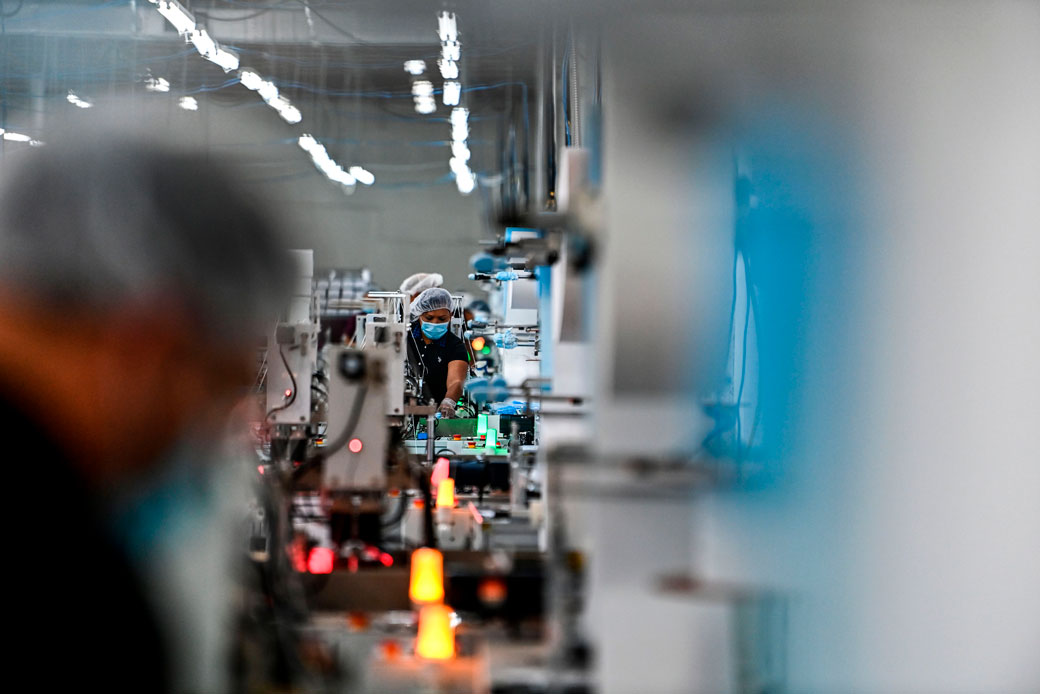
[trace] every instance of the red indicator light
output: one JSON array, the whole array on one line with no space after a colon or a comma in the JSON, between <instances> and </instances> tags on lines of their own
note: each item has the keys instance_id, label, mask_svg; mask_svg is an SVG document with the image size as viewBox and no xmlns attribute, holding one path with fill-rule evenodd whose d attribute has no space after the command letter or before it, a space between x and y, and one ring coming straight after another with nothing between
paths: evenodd
<instances>
[{"instance_id":1,"label":"red indicator light","mask_svg":"<svg viewBox=\"0 0 1040 694\"><path fill-rule=\"evenodd\" d=\"M312 574L331 574L333 570L335 556L332 549L324 547L314 547L309 554L307 564L308 571Z\"/></svg>"},{"instance_id":2,"label":"red indicator light","mask_svg":"<svg viewBox=\"0 0 1040 694\"><path fill-rule=\"evenodd\" d=\"M391 639L386 639L381 643L380 650L385 660L390 661L398 660L402 653L402 649L399 643Z\"/></svg>"},{"instance_id":3,"label":"red indicator light","mask_svg":"<svg viewBox=\"0 0 1040 694\"><path fill-rule=\"evenodd\" d=\"M380 563L382 563L385 567L389 567L393 565L394 561L392 556L387 553L382 553L379 558Z\"/></svg>"},{"instance_id":4,"label":"red indicator light","mask_svg":"<svg viewBox=\"0 0 1040 694\"><path fill-rule=\"evenodd\" d=\"M349 441L348 446L349 451L356 454L361 452L363 445L362 441L358 438L354 438Z\"/></svg>"},{"instance_id":5,"label":"red indicator light","mask_svg":"<svg viewBox=\"0 0 1040 694\"><path fill-rule=\"evenodd\" d=\"M292 389L286 389L284 395L286 399L290 398L292 395Z\"/></svg>"},{"instance_id":6,"label":"red indicator light","mask_svg":"<svg viewBox=\"0 0 1040 694\"><path fill-rule=\"evenodd\" d=\"M263 465L259 465L258 467L258 471L260 475L264 475L265 474L265 470Z\"/></svg>"},{"instance_id":7,"label":"red indicator light","mask_svg":"<svg viewBox=\"0 0 1040 694\"><path fill-rule=\"evenodd\" d=\"M488 606L497 607L505 603L507 596L507 586L501 579L495 578L488 578L479 584L477 590L477 595L480 602Z\"/></svg>"},{"instance_id":8,"label":"red indicator light","mask_svg":"<svg viewBox=\"0 0 1040 694\"><path fill-rule=\"evenodd\" d=\"M304 558L303 548L295 541L291 546L289 552L291 561L294 569L302 574L308 570L307 563Z\"/></svg>"}]
</instances>

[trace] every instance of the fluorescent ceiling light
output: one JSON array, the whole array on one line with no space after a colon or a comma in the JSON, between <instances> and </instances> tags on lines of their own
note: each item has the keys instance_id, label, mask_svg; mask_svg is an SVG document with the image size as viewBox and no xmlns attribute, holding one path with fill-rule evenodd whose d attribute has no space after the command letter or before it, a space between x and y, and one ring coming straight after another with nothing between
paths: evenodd
<instances>
[{"instance_id":1,"label":"fluorescent ceiling light","mask_svg":"<svg viewBox=\"0 0 1040 694\"><path fill-rule=\"evenodd\" d=\"M244 69L239 72L239 79L243 86L253 91L258 90L263 81L259 74L249 69Z\"/></svg>"},{"instance_id":2,"label":"fluorescent ceiling light","mask_svg":"<svg viewBox=\"0 0 1040 694\"><path fill-rule=\"evenodd\" d=\"M475 177L471 172L467 171L466 173L456 176L456 184L458 189L461 194L466 195L470 194L475 189L476 181Z\"/></svg>"},{"instance_id":3,"label":"fluorescent ceiling light","mask_svg":"<svg viewBox=\"0 0 1040 694\"><path fill-rule=\"evenodd\" d=\"M469 168L466 162L453 156L449 161L449 166L451 171L458 175L469 171Z\"/></svg>"},{"instance_id":4,"label":"fluorescent ceiling light","mask_svg":"<svg viewBox=\"0 0 1040 694\"><path fill-rule=\"evenodd\" d=\"M425 115L427 115L435 112L437 108L435 99L431 96L429 97L415 97L415 108L418 113Z\"/></svg>"},{"instance_id":5,"label":"fluorescent ceiling light","mask_svg":"<svg viewBox=\"0 0 1040 694\"><path fill-rule=\"evenodd\" d=\"M471 152L465 142L461 141L456 141L452 143L452 152L453 158L456 158L462 161L468 161L471 156Z\"/></svg>"},{"instance_id":6,"label":"fluorescent ceiling light","mask_svg":"<svg viewBox=\"0 0 1040 694\"><path fill-rule=\"evenodd\" d=\"M464 124L468 122L469 114L468 109L461 107L457 107L452 109L450 117L450 121L453 126L459 124Z\"/></svg>"},{"instance_id":7,"label":"fluorescent ceiling light","mask_svg":"<svg viewBox=\"0 0 1040 694\"><path fill-rule=\"evenodd\" d=\"M404 63L404 70L408 73L414 76L420 75L424 73L426 69L426 63L422 60L409 60Z\"/></svg>"},{"instance_id":8,"label":"fluorescent ceiling light","mask_svg":"<svg viewBox=\"0 0 1040 694\"><path fill-rule=\"evenodd\" d=\"M83 109L92 108L93 103L82 99L72 91L69 91L67 95L67 101L71 104Z\"/></svg>"},{"instance_id":9,"label":"fluorescent ceiling light","mask_svg":"<svg viewBox=\"0 0 1040 694\"><path fill-rule=\"evenodd\" d=\"M195 20L189 12L176 2L166 0L162 0L157 3L157 9L160 14L167 19L177 32L182 35L194 30L196 26Z\"/></svg>"},{"instance_id":10,"label":"fluorescent ceiling light","mask_svg":"<svg viewBox=\"0 0 1040 694\"><path fill-rule=\"evenodd\" d=\"M365 185L370 186L375 182L375 178L373 174L362 167L358 166L351 166L349 169L349 173L359 182Z\"/></svg>"},{"instance_id":11,"label":"fluorescent ceiling light","mask_svg":"<svg viewBox=\"0 0 1040 694\"><path fill-rule=\"evenodd\" d=\"M200 108L196 98L189 96L184 96L179 100L178 105L181 108L187 111L196 111Z\"/></svg>"},{"instance_id":12,"label":"fluorescent ceiling light","mask_svg":"<svg viewBox=\"0 0 1040 694\"><path fill-rule=\"evenodd\" d=\"M299 137L297 141L299 146L309 153L316 168L328 178L333 181L348 187L353 187L357 181L354 176L346 171L331 158L324 146L317 142L315 138L307 133ZM374 183L374 175L372 179Z\"/></svg>"},{"instance_id":13,"label":"fluorescent ceiling light","mask_svg":"<svg viewBox=\"0 0 1040 694\"><path fill-rule=\"evenodd\" d=\"M442 42L455 41L458 39L456 17L454 13L442 12L438 16L438 34Z\"/></svg>"},{"instance_id":14,"label":"fluorescent ceiling light","mask_svg":"<svg viewBox=\"0 0 1040 694\"><path fill-rule=\"evenodd\" d=\"M170 91L170 84L166 79L159 77L161 78L148 77L145 82L145 87L148 91L165 93Z\"/></svg>"},{"instance_id":15,"label":"fluorescent ceiling light","mask_svg":"<svg viewBox=\"0 0 1040 694\"><path fill-rule=\"evenodd\" d=\"M206 59L220 67L226 72L236 70L239 66L240 62L237 54L218 46L215 54L205 56Z\"/></svg>"},{"instance_id":16,"label":"fluorescent ceiling light","mask_svg":"<svg viewBox=\"0 0 1040 694\"><path fill-rule=\"evenodd\" d=\"M293 124L299 123L302 119L302 115L298 108L294 106L286 100L284 107L278 110L279 115L288 123Z\"/></svg>"},{"instance_id":17,"label":"fluorescent ceiling light","mask_svg":"<svg viewBox=\"0 0 1040 694\"><path fill-rule=\"evenodd\" d=\"M441 76L445 79L451 79L453 80L458 78L459 74L458 64L455 61L442 59L438 59L438 65L440 69Z\"/></svg>"},{"instance_id":18,"label":"fluorescent ceiling light","mask_svg":"<svg viewBox=\"0 0 1040 694\"><path fill-rule=\"evenodd\" d=\"M456 81L446 81L443 86L443 104L450 106L456 106L459 104L461 92L461 84Z\"/></svg>"},{"instance_id":19,"label":"fluorescent ceiling light","mask_svg":"<svg viewBox=\"0 0 1040 694\"><path fill-rule=\"evenodd\" d=\"M461 44L457 41L452 41L442 43L441 56L444 60L449 60L456 61L460 60L461 48Z\"/></svg>"}]
</instances>

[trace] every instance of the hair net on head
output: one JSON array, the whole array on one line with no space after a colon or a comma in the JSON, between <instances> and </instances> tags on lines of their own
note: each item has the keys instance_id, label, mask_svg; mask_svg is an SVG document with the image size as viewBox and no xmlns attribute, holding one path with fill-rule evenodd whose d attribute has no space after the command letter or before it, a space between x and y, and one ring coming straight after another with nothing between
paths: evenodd
<instances>
[{"instance_id":1,"label":"hair net on head","mask_svg":"<svg viewBox=\"0 0 1040 694\"><path fill-rule=\"evenodd\" d=\"M452 297L449 291L442 288L430 288L422 292L411 305L411 317L415 318L426 312L441 309L446 309L451 310L452 306Z\"/></svg>"},{"instance_id":2,"label":"hair net on head","mask_svg":"<svg viewBox=\"0 0 1040 694\"><path fill-rule=\"evenodd\" d=\"M441 286L444 280L442 275L438 273L416 273L404 280L400 286L399 291L410 295L414 295L427 289Z\"/></svg>"}]
</instances>

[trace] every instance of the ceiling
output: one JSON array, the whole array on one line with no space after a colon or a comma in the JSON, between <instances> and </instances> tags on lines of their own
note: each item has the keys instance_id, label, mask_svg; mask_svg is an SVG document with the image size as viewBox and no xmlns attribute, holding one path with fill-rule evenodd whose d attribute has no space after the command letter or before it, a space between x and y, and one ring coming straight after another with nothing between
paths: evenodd
<instances>
[{"instance_id":1,"label":"ceiling","mask_svg":"<svg viewBox=\"0 0 1040 694\"><path fill-rule=\"evenodd\" d=\"M409 142L445 140L448 109L440 104L437 112L426 117L415 113L411 91L413 77L403 70L404 60L425 59L428 77L438 90L442 82L435 63L440 51L436 8L427 2L331 2L327 0L292 1L208 0L183 3L220 44L238 54L240 61L274 83L305 114L301 127L319 139L364 141L367 121L383 118L414 124L415 138L399 144L381 143L377 159L389 163L415 161ZM5 0L0 9L5 14L0 35L0 126L38 133L50 110L70 108L65 99L70 90L87 100L118 94L147 95L146 79L162 77L170 83L170 96L193 95L221 107L263 108L256 94L240 86L234 71L227 73L203 59L173 29L147 0L37 2ZM464 103L475 121L487 117L519 123L533 82L537 50L541 43L543 13L507 3L452 3L458 19L462 53L459 63Z\"/></svg>"}]
</instances>

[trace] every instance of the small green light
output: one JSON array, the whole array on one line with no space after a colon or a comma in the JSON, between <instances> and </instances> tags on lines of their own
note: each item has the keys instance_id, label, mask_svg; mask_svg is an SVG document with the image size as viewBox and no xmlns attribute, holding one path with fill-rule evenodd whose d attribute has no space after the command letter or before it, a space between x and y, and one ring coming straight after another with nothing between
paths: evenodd
<instances>
[{"instance_id":1,"label":"small green light","mask_svg":"<svg viewBox=\"0 0 1040 694\"><path fill-rule=\"evenodd\" d=\"M487 433L488 429L488 414L478 414L477 419L477 431L476 429L477 436Z\"/></svg>"},{"instance_id":2,"label":"small green light","mask_svg":"<svg viewBox=\"0 0 1040 694\"><path fill-rule=\"evenodd\" d=\"M498 431L492 428L487 430L486 439L485 443L487 448L493 448L497 447L497 441Z\"/></svg>"},{"instance_id":3,"label":"small green light","mask_svg":"<svg viewBox=\"0 0 1040 694\"><path fill-rule=\"evenodd\" d=\"M486 354L490 354L491 350L490 345L486 345L482 348L481 353Z\"/></svg>"}]
</instances>

